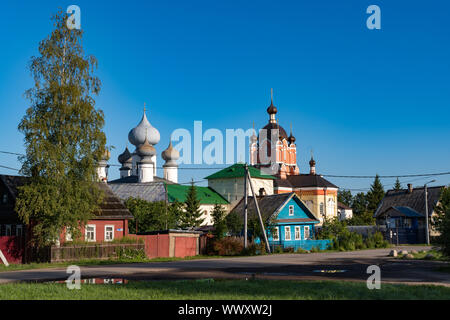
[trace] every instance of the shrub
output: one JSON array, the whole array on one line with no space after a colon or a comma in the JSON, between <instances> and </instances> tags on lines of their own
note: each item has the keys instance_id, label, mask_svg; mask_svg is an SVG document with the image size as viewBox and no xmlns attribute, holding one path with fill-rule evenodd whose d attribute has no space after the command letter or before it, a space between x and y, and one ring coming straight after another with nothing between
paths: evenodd
<instances>
[{"instance_id":1,"label":"shrub","mask_svg":"<svg viewBox=\"0 0 450 320\"><path fill-rule=\"evenodd\" d=\"M214 251L219 255L229 256L236 255L240 255L243 250L243 245L240 240L234 238L228 237L222 239L214 241L213 246Z\"/></svg>"},{"instance_id":2,"label":"shrub","mask_svg":"<svg viewBox=\"0 0 450 320\"><path fill-rule=\"evenodd\" d=\"M273 253L283 253L283 249L282 246L276 246L273 251L275 252Z\"/></svg>"},{"instance_id":3,"label":"shrub","mask_svg":"<svg viewBox=\"0 0 450 320\"><path fill-rule=\"evenodd\" d=\"M144 249L120 247L117 252L117 257L121 260L143 260L147 259L146 254Z\"/></svg>"},{"instance_id":4,"label":"shrub","mask_svg":"<svg viewBox=\"0 0 450 320\"><path fill-rule=\"evenodd\" d=\"M306 253L306 250L302 249L304 248L299 247L298 249L297 247L296 253Z\"/></svg>"},{"instance_id":5,"label":"shrub","mask_svg":"<svg viewBox=\"0 0 450 320\"><path fill-rule=\"evenodd\" d=\"M321 251L321 250L319 246L313 246L310 251L312 253L316 253Z\"/></svg>"},{"instance_id":6,"label":"shrub","mask_svg":"<svg viewBox=\"0 0 450 320\"><path fill-rule=\"evenodd\" d=\"M284 253L294 253L294 248L292 247L285 247L283 250Z\"/></svg>"}]
</instances>

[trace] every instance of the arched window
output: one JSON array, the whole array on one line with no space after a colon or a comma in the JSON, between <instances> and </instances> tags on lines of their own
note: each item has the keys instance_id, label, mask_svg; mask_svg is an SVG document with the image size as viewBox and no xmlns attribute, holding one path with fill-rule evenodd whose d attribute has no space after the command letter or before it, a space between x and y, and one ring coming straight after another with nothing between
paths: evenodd
<instances>
[{"instance_id":1,"label":"arched window","mask_svg":"<svg viewBox=\"0 0 450 320\"><path fill-rule=\"evenodd\" d=\"M320 204L320 214L323 215L324 215L324 204L322 201Z\"/></svg>"},{"instance_id":2,"label":"arched window","mask_svg":"<svg viewBox=\"0 0 450 320\"><path fill-rule=\"evenodd\" d=\"M330 214L334 214L335 210L335 203L334 199L330 198L329 200L328 198L327 209L327 213Z\"/></svg>"}]
</instances>

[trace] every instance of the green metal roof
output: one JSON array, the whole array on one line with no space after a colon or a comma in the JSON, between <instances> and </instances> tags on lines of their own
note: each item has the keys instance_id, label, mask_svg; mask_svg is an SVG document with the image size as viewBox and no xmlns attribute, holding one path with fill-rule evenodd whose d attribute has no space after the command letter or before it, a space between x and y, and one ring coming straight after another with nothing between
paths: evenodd
<instances>
[{"instance_id":1,"label":"green metal roof","mask_svg":"<svg viewBox=\"0 0 450 320\"><path fill-rule=\"evenodd\" d=\"M211 175L206 177L205 179L212 179L233 178L237 178L244 177L245 173L244 164L242 163L237 163L227 168L221 170ZM248 166L249 171L252 178L272 179L276 179L276 178L270 175L265 175L260 172L260 170L252 166Z\"/></svg>"},{"instance_id":2,"label":"green metal roof","mask_svg":"<svg viewBox=\"0 0 450 320\"><path fill-rule=\"evenodd\" d=\"M212 189L208 187L195 186L197 193L197 198L199 199L201 204L228 204L228 201L219 194ZM175 200L179 202L184 202L188 193L190 186L188 185L170 184L166 184L167 193L169 202L174 202Z\"/></svg>"}]
</instances>

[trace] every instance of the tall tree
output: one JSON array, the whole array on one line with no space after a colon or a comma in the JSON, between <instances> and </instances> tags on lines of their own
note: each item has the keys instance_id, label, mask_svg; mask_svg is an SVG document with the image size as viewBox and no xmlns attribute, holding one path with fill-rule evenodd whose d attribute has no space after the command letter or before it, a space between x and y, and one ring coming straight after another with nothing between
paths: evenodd
<instances>
[{"instance_id":1,"label":"tall tree","mask_svg":"<svg viewBox=\"0 0 450 320\"><path fill-rule=\"evenodd\" d=\"M433 225L440 234L437 239L438 243L442 246L442 250L444 254L448 257L450 257L450 187L445 187L442 192L439 203L435 209L437 215L435 219L433 216Z\"/></svg>"},{"instance_id":2,"label":"tall tree","mask_svg":"<svg viewBox=\"0 0 450 320\"><path fill-rule=\"evenodd\" d=\"M225 219L226 217L226 212L222 205L216 203L211 214L213 221L214 226L214 230L213 235L214 233L215 238L219 240L222 239L227 231L227 224Z\"/></svg>"},{"instance_id":3,"label":"tall tree","mask_svg":"<svg viewBox=\"0 0 450 320\"><path fill-rule=\"evenodd\" d=\"M242 218L240 217L238 213L234 212L232 212L227 215L225 219L228 231L232 233L234 235L238 235L242 232L243 224Z\"/></svg>"},{"instance_id":4,"label":"tall tree","mask_svg":"<svg viewBox=\"0 0 450 320\"><path fill-rule=\"evenodd\" d=\"M202 213L200 210L200 201L197 196L197 191L193 181L192 181L191 185L188 191L184 205L184 210L180 217L180 227L185 228L191 228L200 226L204 220L202 217L201 219Z\"/></svg>"},{"instance_id":5,"label":"tall tree","mask_svg":"<svg viewBox=\"0 0 450 320\"><path fill-rule=\"evenodd\" d=\"M377 174L371 187L367 194L367 198L368 202L367 207L368 211L373 214L376 210L378 206L383 198L385 193L378 174Z\"/></svg>"},{"instance_id":6,"label":"tall tree","mask_svg":"<svg viewBox=\"0 0 450 320\"><path fill-rule=\"evenodd\" d=\"M402 189L401 183L400 182L398 178L397 176L397 178L394 186L394 190L398 191Z\"/></svg>"},{"instance_id":7,"label":"tall tree","mask_svg":"<svg viewBox=\"0 0 450 320\"><path fill-rule=\"evenodd\" d=\"M342 203L350 207L351 207L352 203L352 198L353 198L350 190L345 190L338 190L338 193L337 200Z\"/></svg>"},{"instance_id":8,"label":"tall tree","mask_svg":"<svg viewBox=\"0 0 450 320\"><path fill-rule=\"evenodd\" d=\"M100 81L93 73L97 66L97 59L93 56L86 56L82 46L82 31L75 29L69 30L66 25L67 15L60 11L52 19L54 23L54 29L50 35L39 43L39 56L32 57L29 68L34 80L34 87L26 91L25 95L31 103L18 127L25 137L26 156L20 157L22 164L21 173L29 178L29 183L20 188L16 206L17 212L25 223L33 223L34 240L42 245L51 242L58 237L63 227L69 227L75 237L80 236L79 225L86 223L101 202L102 194L96 183L96 164L104 155L106 138L102 130L104 123L103 111L96 109L93 96L100 92Z\"/></svg>"},{"instance_id":9,"label":"tall tree","mask_svg":"<svg viewBox=\"0 0 450 320\"><path fill-rule=\"evenodd\" d=\"M364 192L358 192L354 197L352 203L353 214L356 215L360 215L364 214L367 210L368 201Z\"/></svg>"}]
</instances>

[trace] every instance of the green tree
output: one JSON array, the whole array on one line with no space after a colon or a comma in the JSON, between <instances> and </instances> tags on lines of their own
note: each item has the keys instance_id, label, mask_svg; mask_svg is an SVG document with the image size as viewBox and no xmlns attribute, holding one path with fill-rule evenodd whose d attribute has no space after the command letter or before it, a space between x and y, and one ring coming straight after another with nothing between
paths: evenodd
<instances>
[{"instance_id":1,"label":"green tree","mask_svg":"<svg viewBox=\"0 0 450 320\"><path fill-rule=\"evenodd\" d=\"M450 187L445 187L442 192L439 203L435 209L437 216L433 218L433 226L440 234L437 239L437 241L442 247L443 252L446 256L450 256Z\"/></svg>"},{"instance_id":2,"label":"green tree","mask_svg":"<svg viewBox=\"0 0 450 320\"><path fill-rule=\"evenodd\" d=\"M401 183L400 182L398 178L397 176L397 178L394 186L394 190L398 191L402 189Z\"/></svg>"},{"instance_id":3,"label":"green tree","mask_svg":"<svg viewBox=\"0 0 450 320\"><path fill-rule=\"evenodd\" d=\"M103 111L96 109L93 96L100 92L100 81L93 73L97 66L97 59L93 56L86 56L82 46L82 31L77 29L69 30L66 26L67 15L60 11L51 18L54 22L54 29L50 35L39 43L39 56L31 58L29 68L34 80L34 87L26 91L25 96L31 103L17 129L24 134L26 154L19 159L22 163L21 173L29 178L28 183L20 189L15 209L25 224L33 223L33 240L39 244L51 243L57 238L64 227L69 227L76 238L80 236L79 226L85 224L99 206L103 194L96 184L96 163L104 157L106 139L102 129L104 125Z\"/></svg>"},{"instance_id":4,"label":"green tree","mask_svg":"<svg viewBox=\"0 0 450 320\"><path fill-rule=\"evenodd\" d=\"M234 235L239 235L242 231L243 227L243 223L242 219L239 215L239 214L235 212L231 212L225 218L228 231Z\"/></svg>"},{"instance_id":5,"label":"green tree","mask_svg":"<svg viewBox=\"0 0 450 320\"><path fill-rule=\"evenodd\" d=\"M137 232L147 232L170 229L176 227L179 213L180 203L173 203L168 205L165 201L150 202L137 198L130 198L125 201L126 206L132 214L134 218L129 221L129 232L135 234L137 227Z\"/></svg>"},{"instance_id":6,"label":"green tree","mask_svg":"<svg viewBox=\"0 0 450 320\"><path fill-rule=\"evenodd\" d=\"M219 240L223 238L227 231L226 214L226 212L222 205L216 203L213 209L212 215L214 227L215 228L213 233L215 237L215 238Z\"/></svg>"},{"instance_id":7,"label":"green tree","mask_svg":"<svg viewBox=\"0 0 450 320\"><path fill-rule=\"evenodd\" d=\"M367 197L368 202L367 206L367 210L373 214L375 212L383 198L385 193L378 174L377 174L372 185L371 184L371 188L368 192L366 197Z\"/></svg>"},{"instance_id":8,"label":"green tree","mask_svg":"<svg viewBox=\"0 0 450 320\"><path fill-rule=\"evenodd\" d=\"M367 210L368 202L365 194L363 193L365 192L360 192L356 194L353 199L352 204L353 215L359 215L364 214Z\"/></svg>"},{"instance_id":9,"label":"green tree","mask_svg":"<svg viewBox=\"0 0 450 320\"><path fill-rule=\"evenodd\" d=\"M197 191L193 181L192 181L191 185L188 191L184 205L184 209L180 217L180 228L191 228L200 226L205 219L201 219L202 213L200 210L200 201L197 197Z\"/></svg>"},{"instance_id":10,"label":"green tree","mask_svg":"<svg viewBox=\"0 0 450 320\"><path fill-rule=\"evenodd\" d=\"M343 190L338 190L338 194L337 198L338 202L340 202L350 207L351 207L353 198L350 190L345 190L345 189Z\"/></svg>"}]
</instances>

